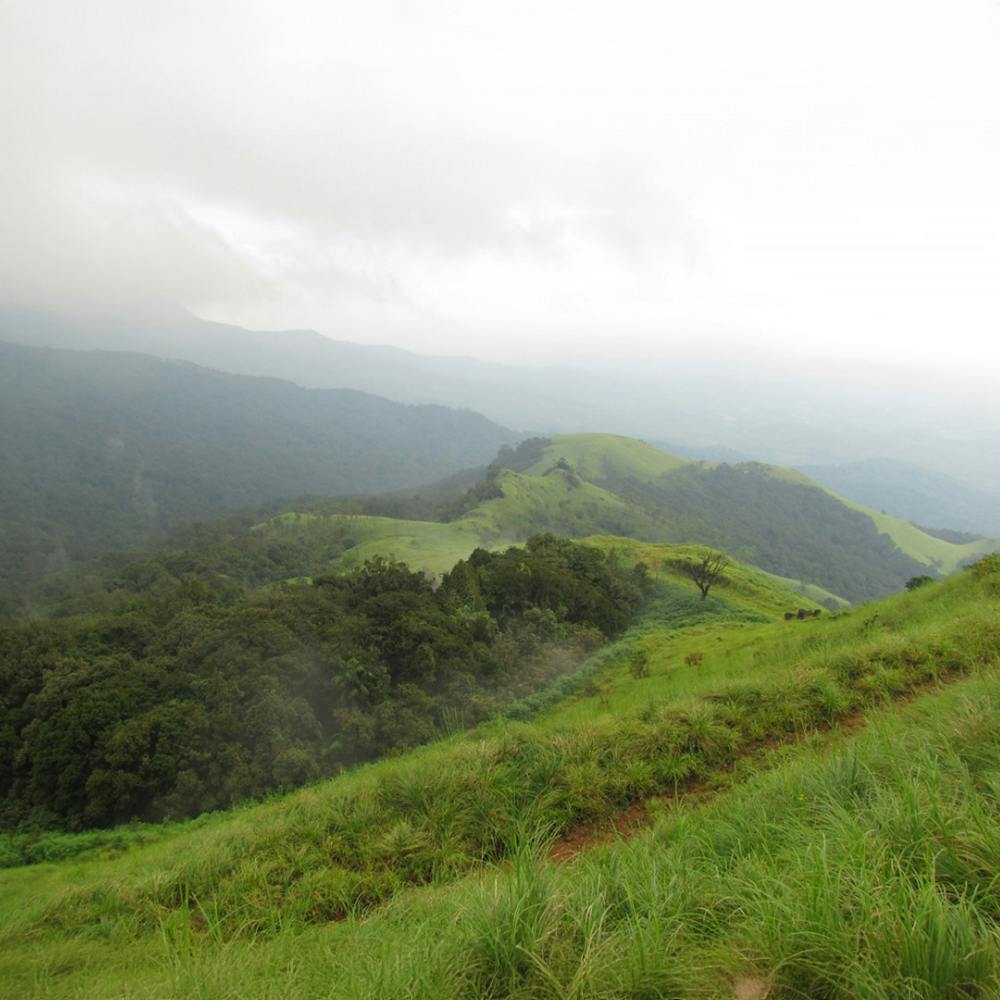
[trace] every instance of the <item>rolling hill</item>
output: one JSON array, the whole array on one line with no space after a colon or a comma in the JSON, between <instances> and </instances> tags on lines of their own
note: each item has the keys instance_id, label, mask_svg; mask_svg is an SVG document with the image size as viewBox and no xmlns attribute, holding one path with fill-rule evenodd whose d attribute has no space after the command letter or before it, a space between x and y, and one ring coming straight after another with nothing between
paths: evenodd
<instances>
[{"instance_id":1,"label":"rolling hill","mask_svg":"<svg viewBox=\"0 0 1000 1000\"><path fill-rule=\"evenodd\" d=\"M255 530L279 540L306 530L318 546L325 533L349 534L358 544L347 547L331 566L350 567L379 552L437 572L478 545L491 546L522 540L538 530L576 537L610 534L652 541L700 543L718 548L804 588L814 586L850 601L866 600L900 589L909 578L928 572L945 575L978 556L1000 548L997 539L958 544L927 534L904 520L866 509L836 496L798 472L755 463L712 464L682 460L634 439L604 434L581 434L534 440L506 461L521 470L494 464L487 483L473 489L464 510L446 523L334 514L284 514L261 523Z\"/></svg>"},{"instance_id":2,"label":"rolling hill","mask_svg":"<svg viewBox=\"0 0 1000 1000\"><path fill-rule=\"evenodd\" d=\"M518 436L474 413L433 406L408 406L352 390L309 390L275 379L237 376L135 354L54 350L0 344L0 581L0 589L22 584L42 572L113 549L145 547L181 524L262 505L282 498L391 490L430 482L453 472L488 461L500 445L516 440Z\"/></svg>"}]
</instances>

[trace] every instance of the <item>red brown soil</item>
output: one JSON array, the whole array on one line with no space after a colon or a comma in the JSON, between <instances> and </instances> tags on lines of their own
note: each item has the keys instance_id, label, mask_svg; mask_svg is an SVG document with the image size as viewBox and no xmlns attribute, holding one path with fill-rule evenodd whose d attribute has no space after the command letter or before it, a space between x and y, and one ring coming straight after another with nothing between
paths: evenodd
<instances>
[{"instance_id":1,"label":"red brown soil","mask_svg":"<svg viewBox=\"0 0 1000 1000\"><path fill-rule=\"evenodd\" d=\"M649 824L649 812L645 802L637 802L615 816L608 819L580 824L568 830L554 842L549 852L549 858L556 862L566 862L582 852L604 844L611 843L620 838L627 839Z\"/></svg>"}]
</instances>

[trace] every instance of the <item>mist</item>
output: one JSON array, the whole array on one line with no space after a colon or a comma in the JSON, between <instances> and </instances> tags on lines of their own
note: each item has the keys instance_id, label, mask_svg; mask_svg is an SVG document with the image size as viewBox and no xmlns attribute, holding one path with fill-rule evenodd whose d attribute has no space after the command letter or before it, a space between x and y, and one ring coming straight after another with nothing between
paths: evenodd
<instances>
[{"instance_id":1,"label":"mist","mask_svg":"<svg viewBox=\"0 0 1000 1000\"><path fill-rule=\"evenodd\" d=\"M8 2L0 12L0 111L7 141L0 172L4 235L0 245L0 298L12 305L102 316L147 315L179 309L255 329L311 328L336 339L512 362L605 364L609 358L645 364L738 351L740 356L877 362L900 385L920 368L961 391L994 377L998 368L996 276L1000 263L1000 66L996 59L1000 14L993 3L851 2L826 10L775 0L754 6L715 0L706 4L528 5L288 3L195 4Z\"/></svg>"}]
</instances>

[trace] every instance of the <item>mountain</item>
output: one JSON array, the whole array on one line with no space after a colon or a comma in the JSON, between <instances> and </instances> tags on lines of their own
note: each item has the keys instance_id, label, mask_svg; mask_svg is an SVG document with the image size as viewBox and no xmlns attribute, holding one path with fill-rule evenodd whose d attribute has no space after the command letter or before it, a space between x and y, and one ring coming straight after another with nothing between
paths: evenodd
<instances>
[{"instance_id":1,"label":"mountain","mask_svg":"<svg viewBox=\"0 0 1000 1000\"><path fill-rule=\"evenodd\" d=\"M520 541L539 530L572 536L617 535L652 541L707 544L804 587L812 584L850 601L868 600L899 589L911 576L952 572L962 564L1000 547L997 539L957 544L935 537L902 520L844 500L795 471L758 463L712 464L682 460L637 440L613 435L587 434L530 440L493 466L488 479L470 492L463 511L446 522L314 512L279 514L256 529L286 543L305 532L320 552L322 539L338 538L350 541L331 566L349 568L377 554L390 555L437 573L476 546Z\"/></svg>"},{"instance_id":2,"label":"mountain","mask_svg":"<svg viewBox=\"0 0 1000 1000\"><path fill-rule=\"evenodd\" d=\"M888 511L916 524L938 528L953 529L980 537L1000 534L1000 495L980 490L947 476L939 475L912 464L885 459L874 459L866 461L836 465L800 466L802 472L845 497L874 509Z\"/></svg>"},{"instance_id":3,"label":"mountain","mask_svg":"<svg viewBox=\"0 0 1000 1000\"><path fill-rule=\"evenodd\" d=\"M488 460L500 446L518 436L477 414L438 407L404 405L352 390L310 390L276 379L239 376L135 354L41 349L0 343L0 567L0 588L109 549L143 547L180 524L287 498L390 490L427 482Z\"/></svg>"},{"instance_id":4,"label":"mountain","mask_svg":"<svg viewBox=\"0 0 1000 1000\"><path fill-rule=\"evenodd\" d=\"M0 310L0 340L44 346L136 351L241 374L279 377L307 387L357 389L399 401L470 408L505 426L545 433L608 432L675 443L682 455L728 461L743 458L787 466L845 464L887 456L923 467L989 492L1000 493L1000 437L993 395L967 386L949 389L940 375L880 368L843 361L824 361L742 354L730 345L702 345L692 338L678 340L674 358L657 361L626 357L596 365L568 352L558 365L537 366L491 363L465 357L426 356L391 347L362 345L308 331L255 331L204 321L180 311L135 319L66 317L8 308Z\"/></svg>"},{"instance_id":5,"label":"mountain","mask_svg":"<svg viewBox=\"0 0 1000 1000\"><path fill-rule=\"evenodd\" d=\"M438 576L477 548L498 549L544 531L571 537L612 536L652 542L709 544L769 573L788 587L832 607L897 591L913 576L950 574L964 564L1000 547L1000 539L958 544L930 535L910 523L848 502L795 471L754 463L714 465L677 458L636 439L604 434L582 434L530 439L513 448L503 447L498 458L469 489L467 478L394 496L311 503L261 518L247 516L193 529L148 554L105 559L73 573L51 576L30 592L32 605L64 614L94 607L110 607L139 587L160 591L191 577L214 583L224 579L245 589L352 570L377 557L396 559Z\"/></svg>"}]
</instances>

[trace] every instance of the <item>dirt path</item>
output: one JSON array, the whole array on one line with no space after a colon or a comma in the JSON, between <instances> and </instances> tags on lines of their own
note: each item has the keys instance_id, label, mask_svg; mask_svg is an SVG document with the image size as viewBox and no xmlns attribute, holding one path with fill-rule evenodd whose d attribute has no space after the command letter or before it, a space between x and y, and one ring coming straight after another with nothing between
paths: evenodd
<instances>
[{"instance_id":1,"label":"dirt path","mask_svg":"<svg viewBox=\"0 0 1000 1000\"><path fill-rule=\"evenodd\" d=\"M584 852L621 840L630 840L652 824L649 802L659 802L698 808L733 787L711 788L705 775L682 782L671 792L654 795L632 804L614 816L578 824L568 829L554 840L548 851L548 859L557 863L571 862ZM870 714L886 709L856 709L834 722L816 727L810 732L823 734L829 747L838 737L851 738L866 727ZM713 779L733 773L737 763L756 755L763 755L782 747L802 742L798 734L784 734L749 745L745 752L712 774ZM886 708L900 710L923 693L963 679L967 675L959 673L948 677L935 679L919 686L899 693Z\"/></svg>"}]
</instances>

